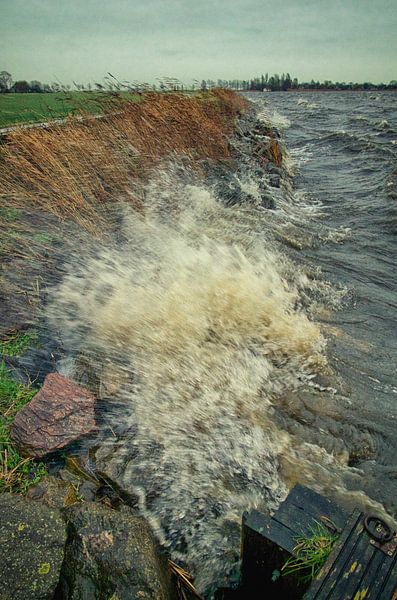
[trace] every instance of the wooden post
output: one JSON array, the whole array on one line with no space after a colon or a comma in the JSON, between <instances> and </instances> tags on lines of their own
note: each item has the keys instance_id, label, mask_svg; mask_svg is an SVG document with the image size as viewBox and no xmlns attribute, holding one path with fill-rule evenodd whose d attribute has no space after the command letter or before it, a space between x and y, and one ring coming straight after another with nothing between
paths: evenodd
<instances>
[{"instance_id":1,"label":"wooden post","mask_svg":"<svg viewBox=\"0 0 397 600\"><path fill-rule=\"evenodd\" d=\"M295 544L292 531L277 521L254 510L243 515L242 539L241 595L251 600L259 600L280 598L288 598L288 600L300 600L306 588L301 585L293 575L282 577L281 568L292 554Z\"/></svg>"}]
</instances>

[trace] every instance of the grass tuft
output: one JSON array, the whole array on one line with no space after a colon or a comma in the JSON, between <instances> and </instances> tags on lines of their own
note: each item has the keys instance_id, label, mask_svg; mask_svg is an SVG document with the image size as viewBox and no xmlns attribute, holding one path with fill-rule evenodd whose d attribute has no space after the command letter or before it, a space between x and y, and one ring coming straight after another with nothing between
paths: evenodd
<instances>
[{"instance_id":1,"label":"grass tuft","mask_svg":"<svg viewBox=\"0 0 397 600\"><path fill-rule=\"evenodd\" d=\"M29 386L25 386L13 380L9 373L5 363L1 360L0 365L0 492L26 493L29 487L37 483L47 472L45 465L30 458L23 458L14 446L10 437L10 428L17 412L31 400L38 390ZM21 346L17 346L20 351Z\"/></svg>"},{"instance_id":2,"label":"grass tuft","mask_svg":"<svg viewBox=\"0 0 397 600\"><path fill-rule=\"evenodd\" d=\"M325 526L317 522L309 537L296 537L297 544L294 549L296 555L287 560L281 570L283 576L287 576L292 574L296 574L302 584L306 584L313 580L317 575L326 561L332 550L335 543L339 537L336 533L331 533Z\"/></svg>"},{"instance_id":3,"label":"grass tuft","mask_svg":"<svg viewBox=\"0 0 397 600\"><path fill-rule=\"evenodd\" d=\"M5 340L0 340L0 355L5 356L13 357L17 357L21 355L30 346L37 340L37 333L34 329L25 333L12 333L7 336Z\"/></svg>"}]
</instances>

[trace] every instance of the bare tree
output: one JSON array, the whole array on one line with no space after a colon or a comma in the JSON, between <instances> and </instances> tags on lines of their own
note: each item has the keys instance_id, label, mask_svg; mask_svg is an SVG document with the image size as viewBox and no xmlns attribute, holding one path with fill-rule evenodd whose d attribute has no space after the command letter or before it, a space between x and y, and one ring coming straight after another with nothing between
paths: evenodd
<instances>
[{"instance_id":1,"label":"bare tree","mask_svg":"<svg viewBox=\"0 0 397 600\"><path fill-rule=\"evenodd\" d=\"M12 85L12 77L10 73L6 71L1 71L0 74L0 93L5 93L9 91Z\"/></svg>"}]
</instances>

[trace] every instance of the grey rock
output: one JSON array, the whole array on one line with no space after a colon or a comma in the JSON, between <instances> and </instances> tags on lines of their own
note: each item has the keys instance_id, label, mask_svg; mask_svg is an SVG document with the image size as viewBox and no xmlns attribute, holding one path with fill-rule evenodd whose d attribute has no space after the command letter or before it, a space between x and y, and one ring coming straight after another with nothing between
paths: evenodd
<instances>
[{"instance_id":1,"label":"grey rock","mask_svg":"<svg viewBox=\"0 0 397 600\"><path fill-rule=\"evenodd\" d=\"M52 600L58 582L62 564L66 534L65 525L58 510L52 510L43 504L26 500L19 496L3 493L0 497L0 545L2 557L0 561L0 600Z\"/></svg>"},{"instance_id":2,"label":"grey rock","mask_svg":"<svg viewBox=\"0 0 397 600\"><path fill-rule=\"evenodd\" d=\"M281 177L283 174L283 173L282 169L276 166L271 162L269 162L266 169L268 173L278 175Z\"/></svg>"},{"instance_id":3,"label":"grey rock","mask_svg":"<svg viewBox=\"0 0 397 600\"><path fill-rule=\"evenodd\" d=\"M85 501L94 501L96 496L97 489L98 485L94 483L89 481L83 481L79 487L78 490L78 497Z\"/></svg>"},{"instance_id":4,"label":"grey rock","mask_svg":"<svg viewBox=\"0 0 397 600\"><path fill-rule=\"evenodd\" d=\"M237 204L251 203L255 204L255 199L253 196L242 191L241 187L237 179L234 177L227 181L220 181L215 187L215 193L223 203L227 206L233 206Z\"/></svg>"},{"instance_id":5,"label":"grey rock","mask_svg":"<svg viewBox=\"0 0 397 600\"><path fill-rule=\"evenodd\" d=\"M77 501L77 495L75 487L69 482L63 481L59 478L50 475L45 477L36 485L28 489L27 498L34 500L39 500L51 508L61 509Z\"/></svg>"},{"instance_id":6,"label":"grey rock","mask_svg":"<svg viewBox=\"0 0 397 600\"><path fill-rule=\"evenodd\" d=\"M171 577L166 558L162 553L145 518L128 513L122 513L95 503L83 503L64 510L68 525L68 538L58 595L63 600L107 600L111 598L122 600L174 600L175 596L171 581Z\"/></svg>"},{"instance_id":7,"label":"grey rock","mask_svg":"<svg viewBox=\"0 0 397 600\"><path fill-rule=\"evenodd\" d=\"M275 174L270 174L268 177L269 184L271 187L275 187L279 188L281 179L279 175Z\"/></svg>"},{"instance_id":8,"label":"grey rock","mask_svg":"<svg viewBox=\"0 0 397 600\"><path fill-rule=\"evenodd\" d=\"M261 196L261 205L262 207L270 210L274 210L276 208L276 204L274 199L270 194L266 193L262 193Z\"/></svg>"}]
</instances>

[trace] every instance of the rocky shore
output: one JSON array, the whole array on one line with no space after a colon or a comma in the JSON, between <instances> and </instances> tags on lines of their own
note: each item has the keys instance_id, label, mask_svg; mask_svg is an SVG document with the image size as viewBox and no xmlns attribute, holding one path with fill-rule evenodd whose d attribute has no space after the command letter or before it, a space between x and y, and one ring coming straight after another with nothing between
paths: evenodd
<instances>
[{"instance_id":1,"label":"rocky shore","mask_svg":"<svg viewBox=\"0 0 397 600\"><path fill-rule=\"evenodd\" d=\"M48 290L62 277L65 254L79 235L81 224L71 219L61 222L42 206L35 208L9 206L4 214L9 227L19 232L29 222L29 237L35 251L31 252L11 245L3 255L2 270L0 355L2 363L1 411L2 415L0 511L0 546L4 553L0 566L0 600L106 600L162 600L199 597L170 567L168 554L155 538L150 523L141 515L138 496L123 480L124 465L135 458L120 447L120 440L127 435L123 423L114 432L114 444L102 446L98 433L104 425L108 409L127 375L105 361L100 369L84 353L74 357L69 376L65 375L65 353L61 339L44 327ZM229 138L222 157L200 155L193 165L226 208L247 203L258 203L264 209L275 209L275 195L268 191L289 185L278 132L262 121L246 106L244 113L224 115L230 120L224 132ZM262 179L266 175L259 200L239 184L248 155ZM176 160L184 160L183 152Z\"/></svg>"}]
</instances>

